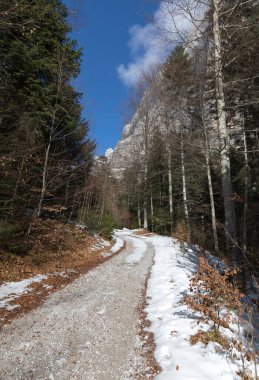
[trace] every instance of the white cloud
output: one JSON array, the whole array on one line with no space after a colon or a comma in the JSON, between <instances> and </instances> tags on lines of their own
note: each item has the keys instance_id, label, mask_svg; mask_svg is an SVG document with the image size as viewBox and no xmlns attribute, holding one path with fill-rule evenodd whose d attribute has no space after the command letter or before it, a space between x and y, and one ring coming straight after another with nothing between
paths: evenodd
<instances>
[{"instance_id":1,"label":"white cloud","mask_svg":"<svg viewBox=\"0 0 259 380\"><path fill-rule=\"evenodd\" d=\"M129 31L130 37L128 44L132 61L127 64L120 64L117 69L120 79L128 86L133 86L138 80L142 72L146 71L151 67L161 64L165 59L169 51L168 41L164 41L161 37L158 26L162 21L160 18L162 17L161 10L161 4L160 6L154 15L154 23L147 23L145 26L137 25L132 26Z\"/></svg>"},{"instance_id":2,"label":"white cloud","mask_svg":"<svg viewBox=\"0 0 259 380\"><path fill-rule=\"evenodd\" d=\"M183 12L177 5L176 1L174 5L167 1L161 1L159 7L153 16L153 22L143 26L139 25L132 26L129 31L130 36L128 44L132 60L127 64L120 64L117 68L118 74L121 80L128 86L134 86L138 80L142 72L146 71L151 67L158 65L164 62L170 51L172 50L176 43L187 37L193 28L193 24L189 18L187 13Z\"/></svg>"}]
</instances>

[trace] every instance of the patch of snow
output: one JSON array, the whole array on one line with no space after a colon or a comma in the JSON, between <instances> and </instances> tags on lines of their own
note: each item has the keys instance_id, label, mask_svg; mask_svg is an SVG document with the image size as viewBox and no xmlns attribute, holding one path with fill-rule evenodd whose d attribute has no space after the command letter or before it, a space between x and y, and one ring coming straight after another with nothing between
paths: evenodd
<instances>
[{"instance_id":1,"label":"patch of snow","mask_svg":"<svg viewBox=\"0 0 259 380\"><path fill-rule=\"evenodd\" d=\"M11 302L18 298L22 295L27 293L33 290L31 286L34 282L38 283L45 279L49 278L48 277L47 275L37 275L35 276L21 281L15 282L7 282L0 286L0 308L3 308L8 310L12 310L20 306L18 305L12 305Z\"/></svg>"},{"instance_id":2,"label":"patch of snow","mask_svg":"<svg viewBox=\"0 0 259 380\"><path fill-rule=\"evenodd\" d=\"M193 250L189 249L183 253L180 248L180 244L174 239L167 237L155 236L141 238L154 244L155 252L154 265L152 269L151 276L148 282L147 297L148 306L146 307L147 317L151 322L150 330L154 335L156 347L155 352L155 359L163 370L154 379L159 380L217 380L221 379L226 380L235 380L241 378L236 374L242 367L241 359L231 359L223 349L219 352L219 345L210 343L206 346L200 343L196 344L192 346L189 341L190 336L198 332L198 330L208 330L209 326L202 323L197 324L199 315L187 307L187 305L181 302L188 291L190 278L193 276L197 268L198 260L197 256ZM231 325L231 331L225 328L223 332L228 338L238 337ZM252 363L249 368L252 372Z\"/></svg>"},{"instance_id":3,"label":"patch of snow","mask_svg":"<svg viewBox=\"0 0 259 380\"><path fill-rule=\"evenodd\" d=\"M132 241L134 249L134 250L133 254L131 254L125 259L126 263L131 264L135 264L139 262L140 262L141 259L147 248L147 246L144 241L136 237L132 238L133 237L129 237L130 241Z\"/></svg>"},{"instance_id":4,"label":"patch of snow","mask_svg":"<svg viewBox=\"0 0 259 380\"><path fill-rule=\"evenodd\" d=\"M114 232L113 237L114 244L110 250L110 251L102 253L102 256L105 257L109 257L113 255L119 251L123 246L124 245L124 241L118 236ZM109 245L111 244L109 243L108 243Z\"/></svg>"},{"instance_id":5,"label":"patch of snow","mask_svg":"<svg viewBox=\"0 0 259 380\"><path fill-rule=\"evenodd\" d=\"M114 254L111 252L105 252L101 253L101 256L105 258L108 257L110 257Z\"/></svg>"},{"instance_id":6,"label":"patch of snow","mask_svg":"<svg viewBox=\"0 0 259 380\"><path fill-rule=\"evenodd\" d=\"M104 248L110 247L110 242L96 235L97 236L95 236L97 240L95 244L93 246L92 244L91 250L92 252L100 250Z\"/></svg>"},{"instance_id":7,"label":"patch of snow","mask_svg":"<svg viewBox=\"0 0 259 380\"><path fill-rule=\"evenodd\" d=\"M113 254L117 252L123 247L124 243L124 241L119 237L115 235L114 235L113 239L115 240L115 243L112 248L111 251Z\"/></svg>"}]
</instances>

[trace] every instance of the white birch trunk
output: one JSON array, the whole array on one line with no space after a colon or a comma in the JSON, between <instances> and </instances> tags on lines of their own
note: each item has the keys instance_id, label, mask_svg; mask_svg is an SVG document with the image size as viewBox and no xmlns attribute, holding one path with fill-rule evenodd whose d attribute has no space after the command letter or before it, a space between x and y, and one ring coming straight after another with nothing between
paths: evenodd
<instances>
[{"instance_id":1,"label":"white birch trunk","mask_svg":"<svg viewBox=\"0 0 259 380\"><path fill-rule=\"evenodd\" d=\"M215 251L218 252L219 250L218 240L217 229L216 219L215 206L213 190L211 174L210 165L210 158L209 147L208 136L205 124L204 127L205 147L205 156L206 162L207 176L209 192L210 200L211 211L212 225L214 243Z\"/></svg>"},{"instance_id":2,"label":"white birch trunk","mask_svg":"<svg viewBox=\"0 0 259 380\"><path fill-rule=\"evenodd\" d=\"M145 182L144 191L144 202L143 206L144 216L144 226L143 224L144 229L148 229L148 219L147 202L147 165L145 162L144 175L144 184Z\"/></svg>"},{"instance_id":3,"label":"white birch trunk","mask_svg":"<svg viewBox=\"0 0 259 380\"><path fill-rule=\"evenodd\" d=\"M236 239L236 217L233 199L232 185L230 168L229 145L229 139L227 125L225 106L225 100L223 80L222 59L222 51L219 21L220 0L213 0L213 5L214 9L213 14L213 26L214 48L214 57L215 77L218 125L220 145L220 160L221 168L222 190L224 201L224 205L225 221L227 248L230 253L233 260L237 261L237 254L234 242Z\"/></svg>"},{"instance_id":4,"label":"white birch trunk","mask_svg":"<svg viewBox=\"0 0 259 380\"><path fill-rule=\"evenodd\" d=\"M181 131L181 162L182 176L182 180L183 198L184 212L187 230L187 241L190 242L190 232L189 213L187 199L186 177L185 168L185 159L184 152L183 135Z\"/></svg>"}]
</instances>

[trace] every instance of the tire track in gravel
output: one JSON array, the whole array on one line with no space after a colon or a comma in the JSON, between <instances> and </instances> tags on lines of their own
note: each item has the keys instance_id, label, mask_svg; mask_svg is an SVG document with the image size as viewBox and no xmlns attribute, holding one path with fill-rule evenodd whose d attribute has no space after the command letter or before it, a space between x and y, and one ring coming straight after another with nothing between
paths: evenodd
<instances>
[{"instance_id":1,"label":"tire track in gravel","mask_svg":"<svg viewBox=\"0 0 259 380\"><path fill-rule=\"evenodd\" d=\"M145 365L145 361L141 356L141 342L138 336L138 317L137 307L141 299L141 295L154 253L152 245L147 242L145 252L140 261L134 264L127 264L127 258L134 253L134 240L139 238L123 234L119 236L127 242L127 248L121 253L97 268L89 272L61 290L55 293L42 305L29 314L15 321L2 330L0 344L0 378L6 380L12 379L21 380L35 379L40 380L68 380L72 379L95 380L123 380L132 379L137 368Z\"/></svg>"}]
</instances>

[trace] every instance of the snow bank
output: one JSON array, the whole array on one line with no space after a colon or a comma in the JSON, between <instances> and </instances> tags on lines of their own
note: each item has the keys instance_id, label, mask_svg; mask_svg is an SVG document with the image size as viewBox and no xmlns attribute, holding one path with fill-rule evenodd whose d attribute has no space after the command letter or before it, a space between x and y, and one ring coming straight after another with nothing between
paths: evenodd
<instances>
[{"instance_id":1,"label":"snow bank","mask_svg":"<svg viewBox=\"0 0 259 380\"><path fill-rule=\"evenodd\" d=\"M196 270L198 262L196 255L191 249L184 253L181 252L180 247L177 241L167 237L156 236L143 238L153 243L155 250L154 264L148 284L147 294L148 306L146 307L147 317L151 322L150 330L153 332L156 345L155 354L155 358L162 369L162 372L156 376L156 380L220 380L218 379L230 380L241 379L237 374L241 361L236 360L235 363L227 357L226 352L216 352L217 344L210 343L207 347L200 343L191 346L188 338L199 330L208 330L209 326L198 322L198 315L180 302L188 291L190 278L192 277Z\"/></svg>"},{"instance_id":2,"label":"snow bank","mask_svg":"<svg viewBox=\"0 0 259 380\"><path fill-rule=\"evenodd\" d=\"M120 230L114 230L114 235L120 242L120 246L119 250L123 245L125 240L130 242L132 243L133 247L133 253L127 256L125 260L126 263L131 264L135 264L139 262L142 258L147 248L147 244L143 241L142 237L133 234L139 230L130 230L126 228L124 228ZM124 240L120 238L120 236L124 237L125 235L126 239Z\"/></svg>"},{"instance_id":3,"label":"snow bank","mask_svg":"<svg viewBox=\"0 0 259 380\"><path fill-rule=\"evenodd\" d=\"M111 251L113 254L118 252L124 245L124 241L119 237L115 235L114 235L113 239L115 240L115 243L112 248Z\"/></svg>"},{"instance_id":4,"label":"snow bank","mask_svg":"<svg viewBox=\"0 0 259 380\"><path fill-rule=\"evenodd\" d=\"M22 295L27 293L33 290L32 286L31 288L32 283L38 283L45 279L49 278L48 277L47 275L36 275L36 276L17 282L7 282L0 286L0 308L3 308L8 310L12 310L20 306L18 305L11 304L11 302L18 298Z\"/></svg>"},{"instance_id":5,"label":"snow bank","mask_svg":"<svg viewBox=\"0 0 259 380\"><path fill-rule=\"evenodd\" d=\"M107 252L103 252L102 255L104 257L109 257L115 254L123 247L124 243L124 242L118 235L117 237L114 233L113 238L114 244L111 249ZM109 244L110 246L110 243Z\"/></svg>"},{"instance_id":6,"label":"snow bank","mask_svg":"<svg viewBox=\"0 0 259 380\"><path fill-rule=\"evenodd\" d=\"M139 262L143 256L147 248L147 246L144 241L136 237L133 238L129 237L128 240L130 240L133 244L134 250L133 254L131 254L125 259L126 263L131 264L135 264Z\"/></svg>"}]
</instances>

